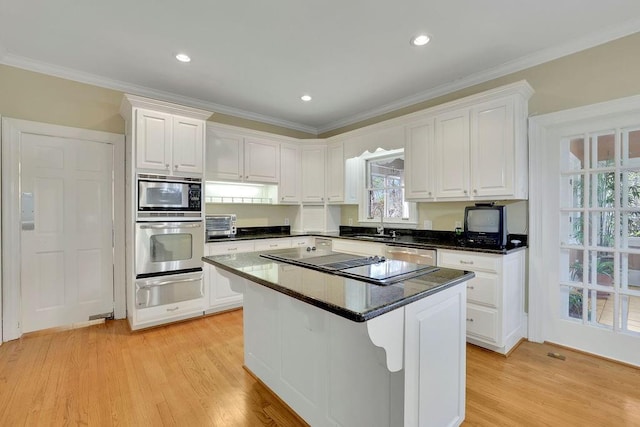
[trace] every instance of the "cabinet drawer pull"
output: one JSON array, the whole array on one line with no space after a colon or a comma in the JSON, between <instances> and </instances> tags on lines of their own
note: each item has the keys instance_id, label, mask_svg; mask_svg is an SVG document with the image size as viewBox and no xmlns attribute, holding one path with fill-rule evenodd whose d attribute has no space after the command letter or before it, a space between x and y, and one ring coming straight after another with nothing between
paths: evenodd
<instances>
[{"instance_id":1,"label":"cabinet drawer pull","mask_svg":"<svg viewBox=\"0 0 640 427\"><path fill-rule=\"evenodd\" d=\"M178 310L179 308L179 306L174 307L176 308L167 308L166 311L169 312L173 312Z\"/></svg>"},{"instance_id":2,"label":"cabinet drawer pull","mask_svg":"<svg viewBox=\"0 0 640 427\"><path fill-rule=\"evenodd\" d=\"M467 265L472 265L475 263L472 261L468 261L460 260L460 264Z\"/></svg>"},{"instance_id":3,"label":"cabinet drawer pull","mask_svg":"<svg viewBox=\"0 0 640 427\"><path fill-rule=\"evenodd\" d=\"M239 248L236 247L232 247L234 248L227 248L227 251L235 251Z\"/></svg>"},{"instance_id":4,"label":"cabinet drawer pull","mask_svg":"<svg viewBox=\"0 0 640 427\"><path fill-rule=\"evenodd\" d=\"M269 245L269 247L273 248L278 247L278 244L273 244Z\"/></svg>"},{"instance_id":5,"label":"cabinet drawer pull","mask_svg":"<svg viewBox=\"0 0 640 427\"><path fill-rule=\"evenodd\" d=\"M475 320L472 318L466 318L466 321L468 322L472 322Z\"/></svg>"},{"instance_id":6,"label":"cabinet drawer pull","mask_svg":"<svg viewBox=\"0 0 640 427\"><path fill-rule=\"evenodd\" d=\"M467 289L472 290L474 290L474 286L467 286Z\"/></svg>"}]
</instances>

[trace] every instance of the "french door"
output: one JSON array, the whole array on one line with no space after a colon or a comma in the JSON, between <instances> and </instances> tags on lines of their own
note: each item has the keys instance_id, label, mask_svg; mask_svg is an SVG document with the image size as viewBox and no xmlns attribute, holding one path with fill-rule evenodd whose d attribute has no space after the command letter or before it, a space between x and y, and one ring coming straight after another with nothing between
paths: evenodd
<instances>
[{"instance_id":1,"label":"french door","mask_svg":"<svg viewBox=\"0 0 640 427\"><path fill-rule=\"evenodd\" d=\"M550 341L640 366L640 115L622 111L612 114L603 106L601 111L589 108L542 117L532 127L532 196L530 200L531 232L532 239L530 289L530 321L540 323L538 340Z\"/></svg>"}]
</instances>

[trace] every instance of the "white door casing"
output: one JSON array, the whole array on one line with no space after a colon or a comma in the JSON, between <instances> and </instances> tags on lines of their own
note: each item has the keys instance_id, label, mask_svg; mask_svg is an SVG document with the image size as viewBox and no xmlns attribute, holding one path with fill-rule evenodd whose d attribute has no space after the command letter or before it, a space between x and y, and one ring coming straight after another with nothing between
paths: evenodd
<instances>
[{"instance_id":1,"label":"white door casing","mask_svg":"<svg viewBox=\"0 0 640 427\"><path fill-rule=\"evenodd\" d=\"M124 137L120 135L12 119L3 119L3 173L2 177L3 199L3 246L12 248L10 256L3 256L3 292L5 307L3 322L3 341L18 338L23 332L89 320L88 316L113 311L116 318L125 317L124 261ZM32 193L34 202L34 230L21 230L22 193ZM98 274L110 287L106 290L95 286ZM71 196L74 191L79 197Z\"/></svg>"},{"instance_id":2,"label":"white door casing","mask_svg":"<svg viewBox=\"0 0 640 427\"><path fill-rule=\"evenodd\" d=\"M550 341L613 359L640 366L640 337L627 333L618 333L606 328L597 328L581 322L563 319L561 315L560 299L560 261L558 256L561 242L560 229L560 160L562 140L575 135L636 126L640 123L640 95L627 98L530 118L529 125L530 168L529 231L529 339L536 342Z\"/></svg>"}]
</instances>

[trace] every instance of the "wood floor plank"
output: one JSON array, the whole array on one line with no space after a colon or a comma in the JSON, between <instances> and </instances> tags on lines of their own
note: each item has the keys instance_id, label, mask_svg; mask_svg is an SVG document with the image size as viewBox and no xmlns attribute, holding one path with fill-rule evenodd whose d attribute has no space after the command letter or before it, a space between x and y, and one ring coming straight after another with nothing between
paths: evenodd
<instances>
[{"instance_id":1,"label":"wood floor plank","mask_svg":"<svg viewBox=\"0 0 640 427\"><path fill-rule=\"evenodd\" d=\"M125 321L112 321L79 329L53 331L48 334L33 334L0 346L0 425L179 426L279 426L296 427L304 425L293 413L243 368L242 310L222 314L139 332L130 332ZM467 346L467 387L466 426L640 426L640 370L591 356L550 345L524 342L508 358L472 345ZM548 352L558 352L565 356L565 361L549 357Z\"/></svg>"}]
</instances>

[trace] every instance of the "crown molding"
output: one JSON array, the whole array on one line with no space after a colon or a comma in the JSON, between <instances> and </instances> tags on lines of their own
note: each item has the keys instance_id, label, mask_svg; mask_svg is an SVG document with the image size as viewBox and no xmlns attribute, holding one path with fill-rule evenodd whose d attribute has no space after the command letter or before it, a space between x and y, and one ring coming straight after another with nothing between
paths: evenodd
<instances>
[{"instance_id":1,"label":"crown molding","mask_svg":"<svg viewBox=\"0 0 640 427\"><path fill-rule=\"evenodd\" d=\"M374 109L341 119L318 128L319 134L343 127L366 120L442 96L474 85L479 84L575 53L627 36L640 31L640 19L635 19L620 25L609 27L598 33L575 39L567 43L547 49L542 50L516 60L507 62L503 64L469 76L410 96Z\"/></svg>"},{"instance_id":2,"label":"crown molding","mask_svg":"<svg viewBox=\"0 0 640 427\"><path fill-rule=\"evenodd\" d=\"M136 95L195 108L226 114L236 117L274 125L315 135L319 134L317 128L260 114L184 96L169 92L163 91L108 78L101 76L51 64L11 54L3 51L0 45L0 63L6 65L57 77Z\"/></svg>"}]
</instances>

